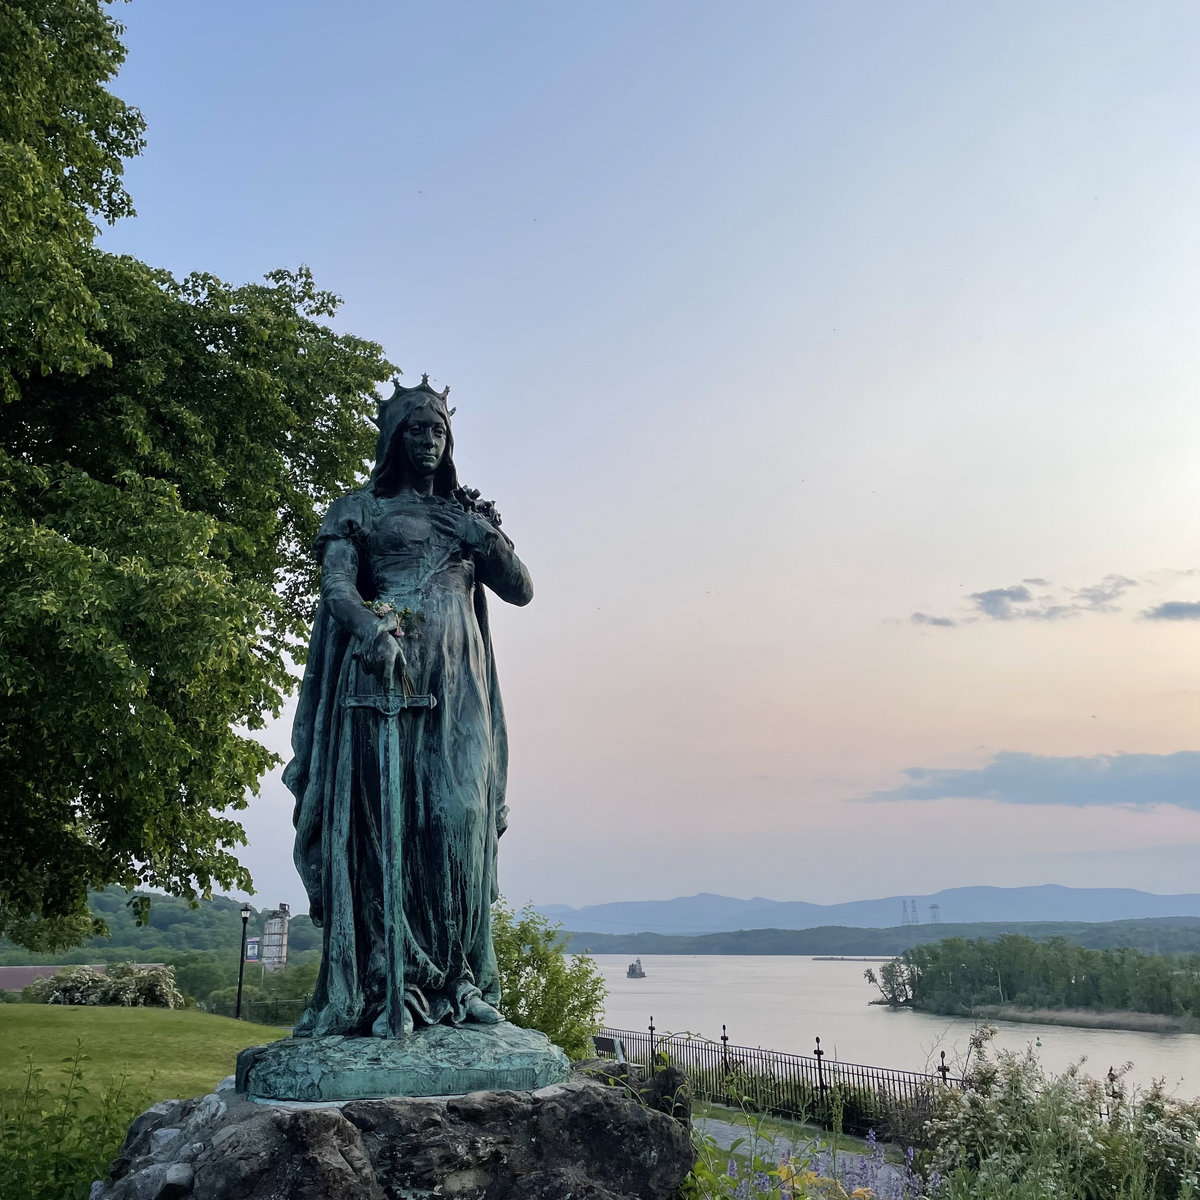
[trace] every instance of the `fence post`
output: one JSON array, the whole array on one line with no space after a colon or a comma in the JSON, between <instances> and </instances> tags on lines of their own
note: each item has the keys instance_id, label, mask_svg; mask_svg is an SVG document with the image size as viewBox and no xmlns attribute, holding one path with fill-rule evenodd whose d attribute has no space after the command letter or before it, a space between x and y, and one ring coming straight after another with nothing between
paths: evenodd
<instances>
[{"instance_id":1,"label":"fence post","mask_svg":"<svg viewBox=\"0 0 1200 1200\"><path fill-rule=\"evenodd\" d=\"M824 1077L823 1064L822 1060L825 1052L821 1049L819 1036L815 1038L816 1046L814 1054L817 1061L817 1066L819 1085L819 1089L823 1096L827 1087Z\"/></svg>"},{"instance_id":2,"label":"fence post","mask_svg":"<svg viewBox=\"0 0 1200 1200\"><path fill-rule=\"evenodd\" d=\"M722 1068L724 1076L728 1076L728 1039L726 1025L723 1023L721 1036L722 1048Z\"/></svg>"},{"instance_id":3,"label":"fence post","mask_svg":"<svg viewBox=\"0 0 1200 1200\"><path fill-rule=\"evenodd\" d=\"M942 1084L945 1085L948 1083L948 1077L950 1069L945 1060L947 1055L944 1050L940 1052L940 1063L935 1070L940 1074Z\"/></svg>"},{"instance_id":4,"label":"fence post","mask_svg":"<svg viewBox=\"0 0 1200 1200\"><path fill-rule=\"evenodd\" d=\"M649 1066L652 1078L656 1073L655 1050L654 1042L655 1028L652 1015L649 1024L649 1035L650 1039L649 1046Z\"/></svg>"}]
</instances>

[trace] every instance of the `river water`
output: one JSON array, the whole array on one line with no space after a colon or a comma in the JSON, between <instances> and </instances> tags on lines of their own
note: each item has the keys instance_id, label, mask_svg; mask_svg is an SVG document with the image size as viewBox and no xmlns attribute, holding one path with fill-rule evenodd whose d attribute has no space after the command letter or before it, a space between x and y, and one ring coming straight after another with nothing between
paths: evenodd
<instances>
[{"instance_id":1,"label":"river water","mask_svg":"<svg viewBox=\"0 0 1200 1200\"><path fill-rule=\"evenodd\" d=\"M862 978L868 962L820 961L798 956L643 956L646 979L626 979L628 956L596 955L595 959L608 985L605 1024L631 1030L646 1030L652 1016L657 1033L690 1031L716 1040L726 1024L730 1043L811 1055L818 1035L824 1052L843 1061L918 1071L931 1070L943 1049L948 1063L962 1062L974 1024L969 1020L870 1005L879 992ZM999 1029L997 1045L1020 1051L1031 1045L1046 1068L1057 1073L1083 1057L1087 1073L1100 1077L1111 1067L1133 1062L1128 1079L1141 1085L1161 1076L1175 1093L1189 1098L1200 1094L1200 1035L1088 1029L1016 1022L993 1022Z\"/></svg>"}]
</instances>

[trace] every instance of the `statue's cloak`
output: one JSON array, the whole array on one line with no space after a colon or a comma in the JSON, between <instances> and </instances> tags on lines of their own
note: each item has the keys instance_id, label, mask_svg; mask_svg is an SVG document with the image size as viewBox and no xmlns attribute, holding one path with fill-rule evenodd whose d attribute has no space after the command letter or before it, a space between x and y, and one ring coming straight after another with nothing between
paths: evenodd
<instances>
[{"instance_id":1,"label":"statue's cloak","mask_svg":"<svg viewBox=\"0 0 1200 1200\"><path fill-rule=\"evenodd\" d=\"M296 1031L297 1035L367 1034L382 1005L387 969L381 958L382 872L390 872L390 895L404 898L404 1000L417 1022L462 1021L472 994L495 1006L500 992L491 937L490 905L498 897L496 843L506 824L507 736L482 583L478 580L455 598L461 628L473 621L478 634L466 629L472 649L457 661L437 661L437 640L430 651L432 665L415 687L431 689L439 705L432 713L401 714L403 770L398 774L405 819L400 862L383 862L369 822L378 822L379 786L370 749L379 717L344 705L346 695L362 689L367 678L353 656L353 639L322 602L317 609L292 735L293 756L282 777L295 798L295 862L308 895L311 919L323 929L324 959L312 1002ZM369 487L336 501L326 517L315 545L318 561L331 538L349 538L360 548L357 587L365 602L377 598L368 556L372 524L378 519L379 503ZM461 810L454 789L487 808L466 833L447 832L448 812ZM425 877L424 855L435 860L440 854L453 860L433 864L450 882ZM423 760L441 754L428 770Z\"/></svg>"}]
</instances>

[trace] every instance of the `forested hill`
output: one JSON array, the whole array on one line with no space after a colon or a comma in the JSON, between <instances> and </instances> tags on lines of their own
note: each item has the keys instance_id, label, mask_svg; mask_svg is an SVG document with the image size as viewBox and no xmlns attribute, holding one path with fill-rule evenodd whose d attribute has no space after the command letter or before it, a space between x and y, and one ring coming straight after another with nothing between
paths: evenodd
<instances>
[{"instance_id":1,"label":"forested hill","mask_svg":"<svg viewBox=\"0 0 1200 1200\"><path fill-rule=\"evenodd\" d=\"M111 937L90 939L71 951L42 955L32 954L0 939L0 965L54 962L93 963L124 960L147 961L167 961L171 956L188 951L228 951L236 962L241 942L241 903L222 895L191 909L185 900L159 895L152 895L148 925L140 928L128 903L131 894L121 888L111 887L88 897L91 911L107 921ZM292 918L289 930L289 958L320 947L320 934L305 914ZM261 935L264 916L272 907L255 908L248 925L249 936Z\"/></svg>"},{"instance_id":2,"label":"forested hill","mask_svg":"<svg viewBox=\"0 0 1200 1200\"><path fill-rule=\"evenodd\" d=\"M1177 917L1095 923L1075 922L933 924L877 929L830 926L801 930L759 929L691 936L652 934L606 934L591 932L571 932L568 949L576 953L587 949L594 954L652 955L657 954L794 955L897 955L907 949L953 937L993 940L1007 933L1019 934L1040 942L1056 937L1090 948L1128 947L1150 953L1173 954L1200 952L1200 917Z\"/></svg>"},{"instance_id":3,"label":"forested hill","mask_svg":"<svg viewBox=\"0 0 1200 1200\"><path fill-rule=\"evenodd\" d=\"M1100 949L1123 945L1149 953L1200 953L1200 917L1173 917L1095 923L1075 922L927 924L875 929L831 926L800 930L756 929L698 935L570 933L569 950L633 955L672 954L897 955L906 949L952 937L994 939L1006 933L1021 934L1040 942L1058 936L1078 945ZM35 955L0 940L0 965L37 962L168 961L180 953L192 951L228 952L236 959L241 936L240 902L221 896L191 909L185 901L160 895L151 897L149 926L137 927L125 890L113 887L90 896L91 909L108 922L111 938L92 938L76 949L53 955ZM297 915L290 923L289 946L291 958L320 947L320 935L306 915ZM256 908L249 924L249 935L261 934L264 909Z\"/></svg>"}]
</instances>

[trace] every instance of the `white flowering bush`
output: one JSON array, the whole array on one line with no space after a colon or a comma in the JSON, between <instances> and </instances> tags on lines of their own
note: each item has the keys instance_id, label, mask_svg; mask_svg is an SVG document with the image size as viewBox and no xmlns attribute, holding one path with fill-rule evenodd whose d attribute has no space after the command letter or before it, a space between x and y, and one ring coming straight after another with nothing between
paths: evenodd
<instances>
[{"instance_id":1,"label":"white flowering bush","mask_svg":"<svg viewBox=\"0 0 1200 1200\"><path fill-rule=\"evenodd\" d=\"M100 1004L109 1005L167 1007L172 1009L183 1007L185 1002L183 995L176 986L174 968L170 966L138 967L129 962L112 964L100 979Z\"/></svg>"},{"instance_id":2,"label":"white flowering bush","mask_svg":"<svg viewBox=\"0 0 1200 1200\"><path fill-rule=\"evenodd\" d=\"M66 1005L89 1005L181 1008L186 1001L175 984L174 968L167 966L141 968L130 962L110 964L105 973L98 973L87 966L68 966L51 976L37 980L23 991L25 998L33 1002Z\"/></svg>"},{"instance_id":3,"label":"white flowering bush","mask_svg":"<svg viewBox=\"0 0 1200 1200\"><path fill-rule=\"evenodd\" d=\"M102 977L87 966L71 966L63 969L50 976L35 980L23 993L25 999L40 1003L72 1005L93 1005L99 1003L99 981Z\"/></svg>"},{"instance_id":4,"label":"white flowering bush","mask_svg":"<svg viewBox=\"0 0 1200 1200\"><path fill-rule=\"evenodd\" d=\"M1200 1195L1200 1103L1169 1096L1161 1080L1143 1091L1126 1094L1121 1073L1101 1082L1085 1074L1077 1063L1057 1077L1046 1074L1033 1052L992 1051L989 1042L995 1030L978 1031L972 1049L980 1056L964 1091L945 1089L927 1129L929 1144L927 1172L941 1200L1011 1197L1018 1200L1183 1200Z\"/></svg>"}]
</instances>

